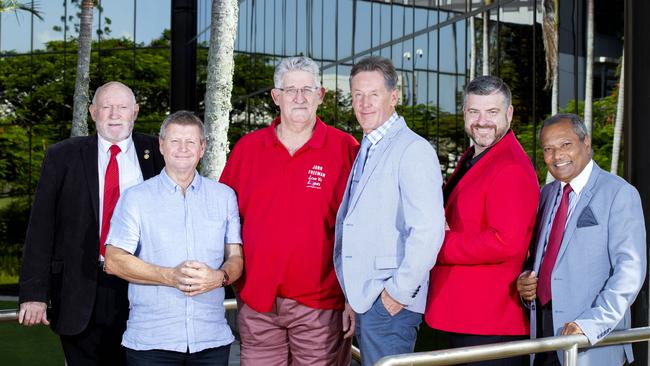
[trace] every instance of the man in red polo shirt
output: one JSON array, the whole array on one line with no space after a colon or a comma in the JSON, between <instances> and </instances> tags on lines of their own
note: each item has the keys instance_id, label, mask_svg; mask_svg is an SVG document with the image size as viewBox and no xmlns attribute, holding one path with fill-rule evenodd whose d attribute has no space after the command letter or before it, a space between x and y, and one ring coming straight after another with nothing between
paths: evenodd
<instances>
[{"instance_id":1,"label":"man in red polo shirt","mask_svg":"<svg viewBox=\"0 0 650 366\"><path fill-rule=\"evenodd\" d=\"M239 284L240 307L238 316L241 339L241 365L350 365L350 342L354 329L353 312L347 307L333 268L332 257L336 214L346 187L347 179L358 149L358 143L353 137L323 123L315 114L323 99L324 91L319 82L319 67L308 57L292 57L284 60L276 67L272 96L281 113L270 126L244 136L235 146L221 176L221 181L234 189L238 196L246 263L245 274Z\"/></svg>"}]
</instances>

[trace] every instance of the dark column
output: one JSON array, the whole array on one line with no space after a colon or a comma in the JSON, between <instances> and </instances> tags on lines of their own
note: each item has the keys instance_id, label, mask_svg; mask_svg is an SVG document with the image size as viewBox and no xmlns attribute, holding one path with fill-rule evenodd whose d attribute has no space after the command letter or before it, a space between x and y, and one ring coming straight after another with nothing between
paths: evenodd
<instances>
[{"instance_id":1,"label":"dark column","mask_svg":"<svg viewBox=\"0 0 650 366\"><path fill-rule=\"evenodd\" d=\"M172 0L171 23L171 94L170 98L171 108L171 112L183 109L193 111L197 110L196 81L196 56L197 44L196 40L197 30L197 4L196 0Z\"/></svg>"},{"instance_id":2,"label":"dark column","mask_svg":"<svg viewBox=\"0 0 650 366\"><path fill-rule=\"evenodd\" d=\"M642 200L646 229L650 229L650 165L647 160L650 155L650 145L647 140L650 136L650 125L646 111L650 101L650 69L647 64L650 59L650 21L650 1L625 0L625 76L625 104L624 109L625 149L625 173L627 180L637 188ZM632 309L633 327L648 326L648 304L649 296L647 279ZM635 365L648 365L648 348L646 342L634 343Z\"/></svg>"}]
</instances>

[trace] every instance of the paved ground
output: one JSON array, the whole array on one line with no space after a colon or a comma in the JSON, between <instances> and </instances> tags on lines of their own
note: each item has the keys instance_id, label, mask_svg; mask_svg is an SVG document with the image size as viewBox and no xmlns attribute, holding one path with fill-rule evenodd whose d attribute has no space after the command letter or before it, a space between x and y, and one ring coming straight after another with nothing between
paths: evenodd
<instances>
[{"instance_id":1,"label":"paved ground","mask_svg":"<svg viewBox=\"0 0 650 366\"><path fill-rule=\"evenodd\" d=\"M240 366L240 344L237 340L232 343L230 351L229 366ZM10 296L0 295L0 301L18 301L18 298L15 296ZM357 366L360 364L352 359L351 366ZM234 316L231 315L229 320L234 320L236 315Z\"/></svg>"}]
</instances>

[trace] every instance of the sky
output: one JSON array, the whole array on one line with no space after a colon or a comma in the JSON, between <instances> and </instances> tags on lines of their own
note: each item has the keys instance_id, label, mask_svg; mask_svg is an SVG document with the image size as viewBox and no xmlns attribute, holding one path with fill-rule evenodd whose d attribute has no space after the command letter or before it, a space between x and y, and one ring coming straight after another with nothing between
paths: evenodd
<instances>
[{"instance_id":1,"label":"sky","mask_svg":"<svg viewBox=\"0 0 650 366\"><path fill-rule=\"evenodd\" d=\"M137 42L149 43L153 39L160 37L163 30L170 27L171 8L169 0L138 0L134 3L134 0L106 0L102 2L103 9L101 21L103 29L105 22L105 17L110 18L112 24L108 27L112 29L111 37L124 37L133 40L135 36ZM77 11L76 6L70 4L70 0L42 0L34 2L45 20L34 18L33 25L34 29L33 46L35 50L44 48L46 42L53 40L63 40L63 33L54 31L53 26L62 26L61 18L64 14L64 1L68 2L68 15L74 15ZM28 52L33 45L30 38L32 23L31 15L25 12L0 14L0 51L7 51ZM98 10L95 9L93 17L95 30L100 20ZM136 19L137 29L133 29L134 14ZM74 33L74 26L69 30ZM22 0L27 4L29 1ZM94 37L98 38L95 32ZM136 8L134 12L134 4Z\"/></svg>"}]
</instances>

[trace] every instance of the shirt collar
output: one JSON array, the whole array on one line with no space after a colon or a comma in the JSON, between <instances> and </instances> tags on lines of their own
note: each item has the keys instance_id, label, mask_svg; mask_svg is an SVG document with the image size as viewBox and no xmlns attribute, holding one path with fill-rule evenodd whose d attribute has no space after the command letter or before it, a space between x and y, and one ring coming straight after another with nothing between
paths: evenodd
<instances>
[{"instance_id":1,"label":"shirt collar","mask_svg":"<svg viewBox=\"0 0 650 366\"><path fill-rule=\"evenodd\" d=\"M163 168L160 174L161 180L163 185L166 189L172 193L177 191L182 190L181 187L168 176L165 169ZM196 190L200 189L201 183L201 176L195 171L194 177L192 181L188 187L188 190Z\"/></svg>"},{"instance_id":2,"label":"shirt collar","mask_svg":"<svg viewBox=\"0 0 650 366\"><path fill-rule=\"evenodd\" d=\"M100 135L98 133L98 147L101 152L108 154L109 150L113 143L105 139ZM129 135L127 138L115 144L119 146L122 153L127 153L133 144L132 135Z\"/></svg>"},{"instance_id":3,"label":"shirt collar","mask_svg":"<svg viewBox=\"0 0 650 366\"><path fill-rule=\"evenodd\" d=\"M399 119L398 113L394 112L388 120L374 130L369 133L366 136L371 143L375 145L385 136L390 129Z\"/></svg>"},{"instance_id":4,"label":"shirt collar","mask_svg":"<svg viewBox=\"0 0 650 366\"><path fill-rule=\"evenodd\" d=\"M316 149L323 147L325 140L326 136L327 128L326 124L318 117L316 117L316 121L314 127L313 133L309 140L304 145ZM281 117L277 116L273 121L271 125L267 130L264 138L265 146L270 147L276 145L282 146L282 144L278 138L276 132L276 128L281 122Z\"/></svg>"},{"instance_id":5,"label":"shirt collar","mask_svg":"<svg viewBox=\"0 0 650 366\"><path fill-rule=\"evenodd\" d=\"M586 185L593 169L593 164L594 164L593 160L590 160L583 170L577 176L571 180L570 184L573 191L578 195L579 195ZM561 186L561 191L567 183L564 182L560 182Z\"/></svg>"}]
</instances>

